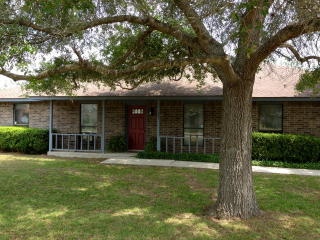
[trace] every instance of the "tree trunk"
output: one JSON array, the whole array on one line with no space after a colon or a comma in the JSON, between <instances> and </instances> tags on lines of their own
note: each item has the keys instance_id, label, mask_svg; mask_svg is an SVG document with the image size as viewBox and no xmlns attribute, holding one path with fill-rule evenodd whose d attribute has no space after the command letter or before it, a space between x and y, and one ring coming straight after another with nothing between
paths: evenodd
<instances>
[{"instance_id":1,"label":"tree trunk","mask_svg":"<svg viewBox=\"0 0 320 240\"><path fill-rule=\"evenodd\" d=\"M252 92L254 79L243 80L234 85L224 84L223 117L223 137L221 145L221 157L219 175L220 180L217 201L213 207L209 210L209 214L217 218L232 218L237 217L246 219L250 217L259 215L260 212L257 204L253 186L251 158L252 144Z\"/></svg>"}]
</instances>

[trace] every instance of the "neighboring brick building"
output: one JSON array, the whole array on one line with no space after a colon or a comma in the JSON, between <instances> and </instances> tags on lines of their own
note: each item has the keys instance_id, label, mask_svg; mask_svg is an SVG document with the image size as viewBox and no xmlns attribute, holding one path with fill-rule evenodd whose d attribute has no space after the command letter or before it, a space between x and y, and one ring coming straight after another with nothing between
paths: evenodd
<instances>
[{"instance_id":1,"label":"neighboring brick building","mask_svg":"<svg viewBox=\"0 0 320 240\"><path fill-rule=\"evenodd\" d=\"M123 136L127 139L129 147L134 150L140 150L144 148L145 143L157 137L161 139L161 150L180 152L208 152L219 151L219 139L223 134L221 130L223 110L222 101L222 85L206 78L205 84L198 88L196 83L184 79L178 82L164 81L160 83L150 83L143 85L132 91L120 89L113 91L107 88L99 89L93 86L87 86L86 91L80 91L74 96L24 96L20 89L8 89L0 91L0 126L26 126L38 128L50 128L53 132L50 145L51 150L85 151L104 151L103 147L114 136ZM299 134L306 134L320 137L320 99L305 93L297 93L294 88L301 72L286 68L278 68L269 72L263 71L257 74L253 95L254 99L252 109L253 131L260 131Z\"/></svg>"}]
</instances>

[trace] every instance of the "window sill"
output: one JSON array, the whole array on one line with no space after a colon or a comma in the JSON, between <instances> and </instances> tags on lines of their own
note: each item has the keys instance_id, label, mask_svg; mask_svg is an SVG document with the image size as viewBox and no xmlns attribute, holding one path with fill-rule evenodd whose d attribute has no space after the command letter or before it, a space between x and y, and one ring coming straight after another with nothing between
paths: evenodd
<instances>
[{"instance_id":1,"label":"window sill","mask_svg":"<svg viewBox=\"0 0 320 240\"><path fill-rule=\"evenodd\" d=\"M283 133L283 130L258 130L258 132L267 133Z\"/></svg>"}]
</instances>

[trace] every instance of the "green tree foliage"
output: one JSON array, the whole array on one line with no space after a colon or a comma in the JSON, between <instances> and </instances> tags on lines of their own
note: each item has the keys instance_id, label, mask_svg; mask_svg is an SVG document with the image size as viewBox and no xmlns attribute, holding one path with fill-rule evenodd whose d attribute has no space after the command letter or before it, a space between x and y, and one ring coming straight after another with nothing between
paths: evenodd
<instances>
[{"instance_id":1,"label":"green tree foliage","mask_svg":"<svg viewBox=\"0 0 320 240\"><path fill-rule=\"evenodd\" d=\"M311 91L315 94L318 94L320 90L319 86L320 80L320 68L317 68L313 70L308 70L303 74L301 75L300 80L296 86L296 89L301 92L306 91Z\"/></svg>"},{"instance_id":2,"label":"green tree foliage","mask_svg":"<svg viewBox=\"0 0 320 240\"><path fill-rule=\"evenodd\" d=\"M62 92L71 93L89 82L114 88L118 86L129 88L136 88L139 84L164 78L179 79L183 76L201 81L207 75L223 77L221 64L211 64L207 57L215 55L223 57L229 55L234 61L235 69L243 64L244 59L253 57L264 44L288 24L301 22L318 26L314 19L318 18L319 9L310 0L290 1L272 1L262 0L240 1L209 0L188 2L169 0L154 1L144 0L117 1L103 0L58 0L42 1L20 0L16 1L0 0L0 8L2 15L0 19L0 66L3 74L17 80L28 80L26 88L34 91L55 94ZM304 39L298 38L302 33L288 38L290 44L297 49L303 47L305 53L314 52L315 30L309 29L310 34ZM277 55L288 57L291 51L278 44L279 51L271 51L261 59L255 59L258 64L266 58L273 58ZM23 75L15 76L8 74L11 70L23 72ZM207 40L208 36L214 37L216 41ZM213 42L216 49L209 49ZM108 18L123 16L117 20ZM63 69L67 65L72 67ZM195 13L199 18L192 16ZM192 22L201 21L201 24ZM229 64L227 60L222 63Z\"/></svg>"}]
</instances>

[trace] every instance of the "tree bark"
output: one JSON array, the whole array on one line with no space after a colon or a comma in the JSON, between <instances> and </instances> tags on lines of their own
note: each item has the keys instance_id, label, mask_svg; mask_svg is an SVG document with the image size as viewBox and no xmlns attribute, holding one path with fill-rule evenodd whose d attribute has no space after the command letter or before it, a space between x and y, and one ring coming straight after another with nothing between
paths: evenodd
<instances>
[{"instance_id":1,"label":"tree bark","mask_svg":"<svg viewBox=\"0 0 320 240\"><path fill-rule=\"evenodd\" d=\"M261 214L257 204L253 185L251 160L252 142L252 93L254 80L254 76L252 79L242 79L235 84L231 84L225 81L224 87L223 114L223 137L221 145L221 157L219 175L220 180L219 185L217 201L209 211L209 215L221 219L235 218L236 217L245 219Z\"/></svg>"}]
</instances>

